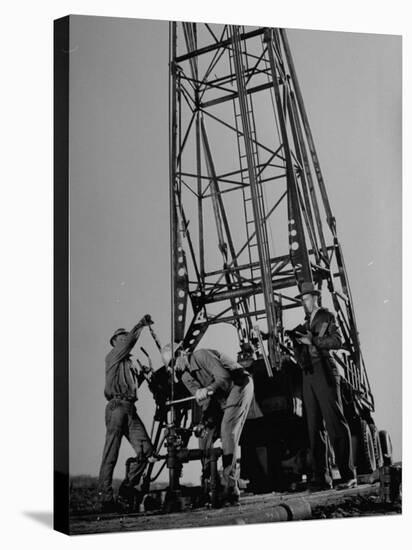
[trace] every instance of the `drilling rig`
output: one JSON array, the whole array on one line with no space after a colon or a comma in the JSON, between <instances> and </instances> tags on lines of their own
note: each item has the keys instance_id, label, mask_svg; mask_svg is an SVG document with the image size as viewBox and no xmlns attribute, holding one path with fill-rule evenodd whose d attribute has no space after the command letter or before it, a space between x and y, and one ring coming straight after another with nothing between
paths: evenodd
<instances>
[{"instance_id":1,"label":"drilling rig","mask_svg":"<svg viewBox=\"0 0 412 550\"><path fill-rule=\"evenodd\" d=\"M304 471L306 442L300 388L300 373L286 329L297 315L303 316L301 301L295 298L304 283L313 283L322 293L322 303L334 311L344 342L342 349L333 353L339 368L345 414L351 429L355 461L359 473L372 471L382 464L382 438L373 422L374 402L362 354L350 286L337 229L286 31L280 28L169 22L169 112L172 327L172 341L181 342L186 350L193 351L211 326L226 324L232 327L238 341L239 359L255 352L254 377L258 412L247 420L242 438L241 468L256 490L283 488L281 480L290 479L285 473Z\"/></svg>"}]
</instances>

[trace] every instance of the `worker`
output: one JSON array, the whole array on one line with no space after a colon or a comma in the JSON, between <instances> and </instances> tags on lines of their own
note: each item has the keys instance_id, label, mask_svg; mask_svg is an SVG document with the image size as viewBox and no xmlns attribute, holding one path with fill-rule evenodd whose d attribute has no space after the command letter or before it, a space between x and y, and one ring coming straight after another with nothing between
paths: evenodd
<instances>
[{"instance_id":1,"label":"worker","mask_svg":"<svg viewBox=\"0 0 412 550\"><path fill-rule=\"evenodd\" d=\"M153 447L144 425L137 413L135 405L137 398L137 390L147 374L140 371L133 365L130 352L136 343L144 327L153 323L149 314L145 315L129 332L122 328L116 330L110 340L112 348L105 358L105 382L104 395L108 401L105 412L106 436L99 477L98 486L102 512L108 512L119 511L119 503L114 500L112 484L113 472L118 458L122 437L126 437L136 453L136 459L132 468L128 470L119 490L119 496L129 498L132 491L137 487L148 460L153 454Z\"/></svg>"},{"instance_id":2,"label":"worker","mask_svg":"<svg viewBox=\"0 0 412 550\"><path fill-rule=\"evenodd\" d=\"M336 488L343 489L355 487L357 483L352 458L351 435L343 410L340 388L340 378L335 361L330 350L339 350L342 346L341 337L333 314L327 309L319 305L320 291L310 282L303 282L300 294L296 298L300 299L307 315L305 322L298 328L306 330L304 334L299 333L293 340L296 358L303 371L302 392L309 439L310 453L312 458L313 476L308 487L314 491L332 488L332 479L329 472L328 461L328 449L324 427L333 448L341 479Z\"/></svg>"},{"instance_id":3,"label":"worker","mask_svg":"<svg viewBox=\"0 0 412 550\"><path fill-rule=\"evenodd\" d=\"M213 349L200 349L188 354L183 352L176 358L175 369L184 384L204 411L210 410L211 399L217 403L222 412L220 424L220 435L222 443L223 485L222 504L238 504L240 493L238 481L237 459L238 445L241 434L253 397L253 380L247 371L238 363L225 354ZM162 349L163 360L167 366L172 358L172 349L170 345ZM212 445L213 434L209 431L206 435L210 440L203 443L205 447Z\"/></svg>"}]
</instances>

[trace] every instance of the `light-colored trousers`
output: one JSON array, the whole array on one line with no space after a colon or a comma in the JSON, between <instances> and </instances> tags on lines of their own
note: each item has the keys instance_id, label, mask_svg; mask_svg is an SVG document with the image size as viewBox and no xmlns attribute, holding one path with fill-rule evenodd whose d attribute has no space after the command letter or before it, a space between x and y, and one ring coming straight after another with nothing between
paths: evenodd
<instances>
[{"instance_id":1,"label":"light-colored trousers","mask_svg":"<svg viewBox=\"0 0 412 550\"><path fill-rule=\"evenodd\" d=\"M254 388L253 379L250 377L247 384L243 386L234 385L231 390L223 406L223 417L221 423L220 433L222 444L223 456L232 456L231 464L225 465L223 471L223 480L226 486L233 487L237 485L237 470L236 465L238 453L238 446L243 427L254 395ZM212 447L216 437L216 430L206 430L204 437L199 440L199 447L206 451Z\"/></svg>"}]
</instances>

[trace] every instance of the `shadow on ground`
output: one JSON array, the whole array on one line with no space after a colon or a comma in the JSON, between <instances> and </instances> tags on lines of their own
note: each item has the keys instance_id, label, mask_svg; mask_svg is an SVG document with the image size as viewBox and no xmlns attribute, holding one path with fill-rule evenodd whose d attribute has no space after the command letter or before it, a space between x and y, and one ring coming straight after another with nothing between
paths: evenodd
<instances>
[{"instance_id":1,"label":"shadow on ground","mask_svg":"<svg viewBox=\"0 0 412 550\"><path fill-rule=\"evenodd\" d=\"M51 529L53 528L53 513L50 511L26 511L22 513L27 517Z\"/></svg>"}]
</instances>

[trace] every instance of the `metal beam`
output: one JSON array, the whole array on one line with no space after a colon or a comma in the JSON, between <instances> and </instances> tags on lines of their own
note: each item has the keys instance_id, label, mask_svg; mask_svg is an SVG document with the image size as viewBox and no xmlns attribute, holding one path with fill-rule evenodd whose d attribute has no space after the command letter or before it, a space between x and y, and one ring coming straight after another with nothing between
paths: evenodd
<instances>
[{"instance_id":1,"label":"metal beam","mask_svg":"<svg viewBox=\"0 0 412 550\"><path fill-rule=\"evenodd\" d=\"M179 63L187 60L193 57L202 55L208 53L217 49L223 47L231 45L232 41L231 39L227 39L217 43L203 47L183 55L177 57L175 62ZM264 28L260 28L240 35L240 39L243 40L255 37L260 35L264 33Z\"/></svg>"},{"instance_id":2,"label":"metal beam","mask_svg":"<svg viewBox=\"0 0 412 550\"><path fill-rule=\"evenodd\" d=\"M238 92L234 92L224 96L200 103L200 108L206 108L220 104L234 99L239 97ZM244 91L248 95L269 89L273 86L271 82L267 83L248 88Z\"/></svg>"}]
</instances>

